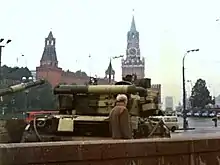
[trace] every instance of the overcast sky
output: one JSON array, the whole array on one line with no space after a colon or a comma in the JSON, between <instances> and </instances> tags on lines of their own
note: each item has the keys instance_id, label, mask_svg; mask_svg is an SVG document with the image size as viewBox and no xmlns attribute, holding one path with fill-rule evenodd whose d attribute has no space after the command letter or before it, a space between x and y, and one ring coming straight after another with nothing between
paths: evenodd
<instances>
[{"instance_id":1,"label":"overcast sky","mask_svg":"<svg viewBox=\"0 0 220 165\"><path fill-rule=\"evenodd\" d=\"M215 21L220 15L220 1L216 0L165 0L104 0L19 0L0 0L1 11L0 38L12 39L12 42L5 47L3 51L2 62L7 65L14 66L16 65L23 66L27 65L29 69L34 69L38 66L44 47L44 40L48 35L51 29L56 40L56 49L60 67L74 71L81 69L93 75L97 74L100 78L104 76L104 72L108 65L110 57L125 54L126 44L126 34L130 27L132 16L132 9L136 10L134 13L137 29L140 34L140 43L141 55L145 57L146 67L146 76L152 78L152 83L161 83L163 87L163 97L169 95L174 96L176 104L181 98L181 60L186 50L200 48L199 52L189 54L186 59L186 78L194 82L199 78L205 79L211 88L211 93L216 95L220 93L220 52L219 48L220 42L220 22ZM113 66L116 71L116 78L120 81L121 73L121 63L120 59L113 60ZM188 90L191 83L187 83ZM22 53L25 57L20 57ZM19 58L18 63L15 58ZM91 59L88 58L91 53Z\"/></svg>"}]
</instances>

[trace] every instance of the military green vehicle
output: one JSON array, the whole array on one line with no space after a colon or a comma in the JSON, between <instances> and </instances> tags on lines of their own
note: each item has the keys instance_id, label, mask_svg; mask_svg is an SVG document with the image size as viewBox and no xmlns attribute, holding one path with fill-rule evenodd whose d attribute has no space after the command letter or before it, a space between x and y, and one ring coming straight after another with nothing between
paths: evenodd
<instances>
[{"instance_id":1,"label":"military green vehicle","mask_svg":"<svg viewBox=\"0 0 220 165\"><path fill-rule=\"evenodd\" d=\"M158 108L158 92L146 87L150 87L150 79L145 79L139 82L142 86L135 85L131 82L127 81L122 81L118 82L114 85L59 85L54 88L54 94L58 96L59 104L59 114L56 115L42 116L37 117L26 127L22 142L51 141L73 140L78 138L85 139L93 137L100 138L111 138L111 133L109 129L109 114L115 103L115 99L118 94L126 94L128 97L128 105L127 107L131 115L133 134L134 132L134 138L165 137L170 137L170 132L162 121L158 122L151 121L148 117L159 113Z\"/></svg>"},{"instance_id":2,"label":"military green vehicle","mask_svg":"<svg viewBox=\"0 0 220 165\"><path fill-rule=\"evenodd\" d=\"M0 143L16 142L20 142L21 138L23 134L26 123L24 119L10 118L12 119L0 119ZM1 97L7 95L13 94L17 92L20 92L33 87L41 85L45 83L45 80L38 80L38 81L23 83L11 86L7 88L1 89L0 90L0 95Z\"/></svg>"}]
</instances>

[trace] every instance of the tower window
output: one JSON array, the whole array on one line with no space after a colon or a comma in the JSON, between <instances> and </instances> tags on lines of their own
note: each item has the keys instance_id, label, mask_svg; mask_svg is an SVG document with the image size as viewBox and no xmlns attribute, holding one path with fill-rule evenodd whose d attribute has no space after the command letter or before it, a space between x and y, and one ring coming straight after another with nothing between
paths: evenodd
<instances>
[{"instance_id":1,"label":"tower window","mask_svg":"<svg viewBox=\"0 0 220 165\"><path fill-rule=\"evenodd\" d=\"M53 45L53 39L51 42L51 45Z\"/></svg>"}]
</instances>

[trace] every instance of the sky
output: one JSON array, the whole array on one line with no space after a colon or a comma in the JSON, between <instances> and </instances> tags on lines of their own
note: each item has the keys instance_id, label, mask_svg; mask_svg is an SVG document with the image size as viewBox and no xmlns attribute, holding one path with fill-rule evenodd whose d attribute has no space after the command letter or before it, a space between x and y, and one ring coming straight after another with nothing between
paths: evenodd
<instances>
[{"instance_id":1,"label":"sky","mask_svg":"<svg viewBox=\"0 0 220 165\"><path fill-rule=\"evenodd\" d=\"M220 1L216 0L183 0L134 0L54 0L0 0L1 10L0 38L9 39L13 40L3 49L2 56L2 63L11 66L26 66L30 69L35 70L36 66L39 66L44 46L44 40L48 35L51 29L56 40L56 47L59 64L64 70L76 71L80 69L92 75L104 76L104 72L108 65L110 57L125 54L127 37L126 36L131 24L132 14L134 14L137 29L140 34L140 42L141 56L145 57L146 69L145 73L146 77L151 78L153 83L162 84L162 99L166 96L173 96L175 105L181 100L182 91L181 78L182 57L187 50L194 49L200 49L200 51L188 54L185 61L186 73L186 80L191 80L192 84L187 82L187 91L190 92L191 85L195 83L198 78L205 79L211 94L217 95L220 94L220 80L218 76L220 73L219 67L220 63L220 23L215 20L220 17ZM116 80L121 80L121 63L120 59L116 59L111 63L116 72Z\"/></svg>"}]
</instances>

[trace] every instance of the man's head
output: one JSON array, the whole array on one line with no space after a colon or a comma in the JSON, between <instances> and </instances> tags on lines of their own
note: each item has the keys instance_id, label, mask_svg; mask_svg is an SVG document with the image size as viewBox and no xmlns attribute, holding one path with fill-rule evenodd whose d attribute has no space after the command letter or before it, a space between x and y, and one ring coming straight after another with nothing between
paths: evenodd
<instances>
[{"instance_id":1,"label":"man's head","mask_svg":"<svg viewBox=\"0 0 220 165\"><path fill-rule=\"evenodd\" d=\"M120 103L124 103L126 107L128 101L127 96L124 94L118 94L116 98L116 102Z\"/></svg>"}]
</instances>

